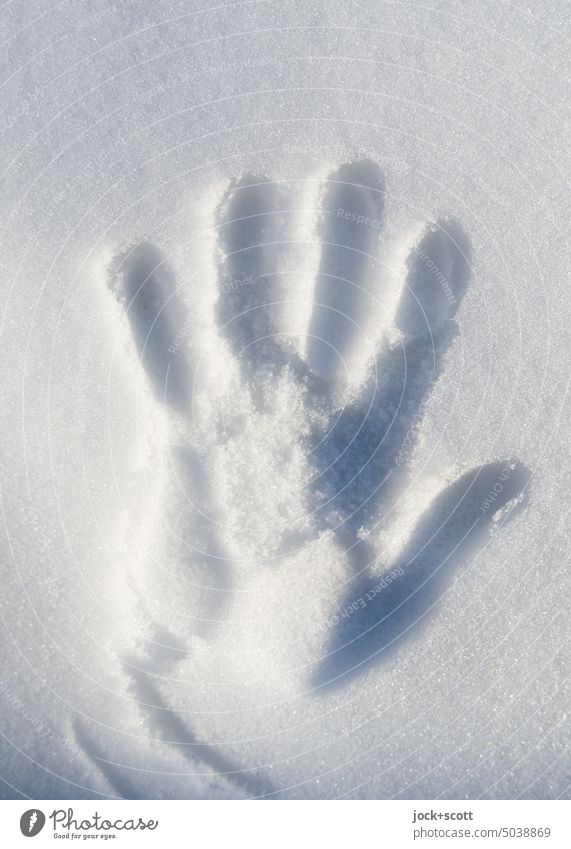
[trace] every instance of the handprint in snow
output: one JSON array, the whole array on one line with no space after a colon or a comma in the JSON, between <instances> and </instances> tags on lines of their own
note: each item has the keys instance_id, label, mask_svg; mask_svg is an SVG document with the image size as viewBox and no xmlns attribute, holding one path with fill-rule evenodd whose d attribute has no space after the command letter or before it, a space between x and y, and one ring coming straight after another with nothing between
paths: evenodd
<instances>
[{"instance_id":1,"label":"handprint in snow","mask_svg":"<svg viewBox=\"0 0 571 849\"><path fill-rule=\"evenodd\" d=\"M240 410L212 388L208 430L200 423L202 355L181 283L176 280L167 258L147 241L114 258L109 286L125 308L141 362L153 392L169 413L173 436L170 466L185 508L171 511L165 523L180 550L179 560L188 571L187 597L206 593L213 600L206 613L188 615L188 633L205 633L229 614L246 567L279 569L280 560L321 533L332 533L347 559L347 581L332 618L325 651L309 677L316 690L339 686L400 646L433 614L455 571L485 544L492 523L505 519L522 501L531 473L512 457L471 468L442 490L417 518L407 544L395 561L386 563L375 541L378 528L389 524L393 507L408 481L408 461L420 414L444 368L446 355L458 331L456 316L470 279L470 244L459 223L446 219L426 224L403 265L402 289L393 324L393 342L379 341L376 356L359 388L345 391L353 355L373 304L383 300L377 256L384 220L385 185L379 168L368 160L342 165L325 183L317 216L321 256L313 279L304 282L312 310L301 342L284 330L284 315L291 304L289 287L296 268L286 260L292 250L288 186L248 175L233 183L220 201L216 224L218 294L211 313L210 349L220 344L233 358L243 389ZM283 456L283 480L264 480L263 462L253 467L252 456ZM247 504L248 527L236 527L228 517L237 503ZM297 488L297 504L303 507L301 519L287 513L285 489ZM289 418L302 422L295 439L272 424ZM181 599L180 575L172 596L173 617ZM155 561L151 568L162 570L162 586L170 581L169 567ZM218 397L222 398L218 413L211 413Z\"/></svg>"}]
</instances>

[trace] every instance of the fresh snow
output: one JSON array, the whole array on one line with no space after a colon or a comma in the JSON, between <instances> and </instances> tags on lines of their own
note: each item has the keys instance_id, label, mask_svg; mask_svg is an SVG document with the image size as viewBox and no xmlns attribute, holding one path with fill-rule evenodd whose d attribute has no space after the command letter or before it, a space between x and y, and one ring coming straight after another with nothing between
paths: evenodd
<instances>
[{"instance_id":1,"label":"fresh snow","mask_svg":"<svg viewBox=\"0 0 571 849\"><path fill-rule=\"evenodd\" d=\"M569 614L569 326L569 6L560 0L524 5L495 0L208 2L165 0L12 0L0 9L2 28L0 127L3 191L1 255L4 281L3 337L1 791L4 798L554 798L568 796Z\"/></svg>"}]
</instances>

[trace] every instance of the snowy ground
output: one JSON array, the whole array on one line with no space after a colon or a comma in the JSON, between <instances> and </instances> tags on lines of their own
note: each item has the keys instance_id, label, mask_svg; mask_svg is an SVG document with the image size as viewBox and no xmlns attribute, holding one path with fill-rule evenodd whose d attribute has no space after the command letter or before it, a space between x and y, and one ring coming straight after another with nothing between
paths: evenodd
<instances>
[{"instance_id":1,"label":"snowy ground","mask_svg":"<svg viewBox=\"0 0 571 849\"><path fill-rule=\"evenodd\" d=\"M521 6L493 0L234 2L79 0L53 3L13 0L0 9L2 28L0 130L3 189L1 257L4 281L2 396L1 795L5 797L568 798L569 612L569 327L569 4L559 0Z\"/></svg>"}]
</instances>

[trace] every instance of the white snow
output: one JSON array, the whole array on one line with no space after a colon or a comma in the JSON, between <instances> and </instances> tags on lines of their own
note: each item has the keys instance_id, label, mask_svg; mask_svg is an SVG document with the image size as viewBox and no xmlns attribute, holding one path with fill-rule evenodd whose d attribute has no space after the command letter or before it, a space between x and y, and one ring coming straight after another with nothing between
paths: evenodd
<instances>
[{"instance_id":1,"label":"white snow","mask_svg":"<svg viewBox=\"0 0 571 849\"><path fill-rule=\"evenodd\" d=\"M0 133L3 191L1 255L5 294L2 316L2 624L0 797L554 798L568 796L569 568L569 255L568 14L557 0L523 6L488 0L428 0L424 3L302 0L232 2L80 0L14 0L2 7ZM395 606L400 615L375 626Z\"/></svg>"}]
</instances>

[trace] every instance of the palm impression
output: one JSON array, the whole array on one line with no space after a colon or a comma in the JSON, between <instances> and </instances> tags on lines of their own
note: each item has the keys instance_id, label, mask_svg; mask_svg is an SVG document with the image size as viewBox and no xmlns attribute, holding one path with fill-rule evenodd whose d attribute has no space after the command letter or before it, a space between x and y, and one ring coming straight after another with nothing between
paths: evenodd
<instances>
[{"instance_id":1,"label":"palm impression","mask_svg":"<svg viewBox=\"0 0 571 849\"><path fill-rule=\"evenodd\" d=\"M152 516L134 517L134 536L140 543L131 566L137 590L155 627L155 650L145 649L146 664L137 663L138 694L147 705L160 699L140 670L170 672L195 638L204 646L232 632L239 641L264 642L256 611L269 602L284 620L299 601L299 575L323 602L312 607L308 630L316 635L296 672L316 697L371 672L428 624L456 572L487 542L491 527L505 521L522 502L530 473L515 458L503 458L463 471L410 520L406 541L388 556L381 546L404 495L413 485L410 466L424 409L445 366L446 355L459 330L456 317L470 279L470 245L459 223L449 219L426 223L401 263L400 293L385 311L382 262L385 188L379 167L367 160L341 166L322 186L318 210L298 210L289 185L250 175L234 182L220 199L213 229L215 294L195 310L183 279L176 279L169 259L150 243L140 243L114 258L108 284L124 308L147 384L164 412L168 439ZM342 569L320 567L320 580L312 582L316 542L325 538ZM374 334L377 315L385 326L366 368L353 367ZM300 250L315 256L311 277L300 276Z\"/></svg>"}]
</instances>

